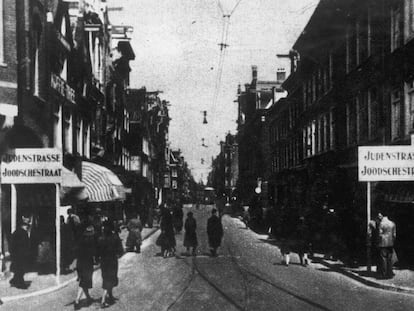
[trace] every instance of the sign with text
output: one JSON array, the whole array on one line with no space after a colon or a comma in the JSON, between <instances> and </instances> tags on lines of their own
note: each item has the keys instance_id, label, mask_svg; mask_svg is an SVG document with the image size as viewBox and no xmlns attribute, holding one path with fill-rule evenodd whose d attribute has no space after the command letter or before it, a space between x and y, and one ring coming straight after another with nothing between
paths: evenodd
<instances>
[{"instance_id":1,"label":"sign with text","mask_svg":"<svg viewBox=\"0 0 414 311\"><path fill-rule=\"evenodd\" d=\"M365 181L369 182L380 181L410 181L414 180L414 146L405 145L401 146L364 146L358 148L358 171L359 181Z\"/></svg>"},{"instance_id":2,"label":"sign with text","mask_svg":"<svg viewBox=\"0 0 414 311\"><path fill-rule=\"evenodd\" d=\"M55 74L53 73L52 72L51 77L50 86L63 97L73 104L75 104L75 90L70 87L66 82L66 81L61 78Z\"/></svg>"},{"instance_id":3,"label":"sign with text","mask_svg":"<svg viewBox=\"0 0 414 311\"><path fill-rule=\"evenodd\" d=\"M2 184L27 184L50 183L52 184L61 183L63 162L62 159L62 153L60 150L52 148L22 148L20 149L14 149L1 156L0 171L0 180Z\"/></svg>"}]
</instances>

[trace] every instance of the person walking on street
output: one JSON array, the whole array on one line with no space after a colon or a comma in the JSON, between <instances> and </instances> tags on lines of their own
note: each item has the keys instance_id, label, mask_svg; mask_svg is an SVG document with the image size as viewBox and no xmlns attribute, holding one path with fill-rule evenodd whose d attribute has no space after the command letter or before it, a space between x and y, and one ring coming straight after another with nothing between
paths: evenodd
<instances>
[{"instance_id":1,"label":"person walking on street","mask_svg":"<svg viewBox=\"0 0 414 311\"><path fill-rule=\"evenodd\" d=\"M162 254L164 258L169 257L167 256L175 255L175 249L176 243L173 225L172 220L172 216L170 211L169 208L165 208L162 215L160 227L161 229L160 240L159 244L161 247Z\"/></svg>"},{"instance_id":2,"label":"person walking on street","mask_svg":"<svg viewBox=\"0 0 414 311\"><path fill-rule=\"evenodd\" d=\"M221 221L221 220L217 215L217 210L213 208L211 213L212 213L211 217L208 219L207 224L207 232L209 245L211 249L210 250L211 254L213 257L217 256L217 248L221 245L221 241L223 236L223 227Z\"/></svg>"},{"instance_id":3,"label":"person walking on street","mask_svg":"<svg viewBox=\"0 0 414 311\"><path fill-rule=\"evenodd\" d=\"M378 245L380 258L379 261L379 276L382 278L392 278L394 274L393 273L393 264L392 259L394 251L394 245L396 237L396 227L395 223L381 213L378 213L378 219L380 220L378 230Z\"/></svg>"},{"instance_id":4,"label":"person walking on street","mask_svg":"<svg viewBox=\"0 0 414 311\"><path fill-rule=\"evenodd\" d=\"M190 252L190 248L192 248L192 255L195 256L196 254L196 249L198 245L198 243L196 231L197 225L192 212L188 212L187 214L187 218L184 225L185 229L184 243L184 247L186 247L188 253Z\"/></svg>"},{"instance_id":5,"label":"person walking on street","mask_svg":"<svg viewBox=\"0 0 414 311\"><path fill-rule=\"evenodd\" d=\"M297 229L297 235L298 241L297 239L298 247L298 253L300 261L301 266L307 266L308 264L308 256L307 252L308 246L307 239L308 241L308 233L307 226L305 220L305 219L302 215L299 219L299 223Z\"/></svg>"},{"instance_id":6,"label":"person walking on street","mask_svg":"<svg viewBox=\"0 0 414 311\"><path fill-rule=\"evenodd\" d=\"M78 310L80 307L80 300L83 294L86 296L88 305L92 303L93 299L91 297L89 293L89 289L92 288L92 283L93 269L96 255L97 255L96 251L97 249L95 231L93 225L87 225L83 232L77 247L77 263L76 267L78 276L79 286L77 294L75 301L75 310Z\"/></svg>"},{"instance_id":7,"label":"person walking on street","mask_svg":"<svg viewBox=\"0 0 414 311\"><path fill-rule=\"evenodd\" d=\"M14 274L12 279L10 281L10 285L22 289L27 289L27 286L24 280L24 274L26 273L28 266L28 259L30 256L30 241L28 232L31 224L29 217L22 216L21 220L20 225L14 232L11 237L11 245L10 249L11 257L11 270Z\"/></svg>"},{"instance_id":8,"label":"person walking on street","mask_svg":"<svg viewBox=\"0 0 414 311\"><path fill-rule=\"evenodd\" d=\"M114 225L109 221L105 221L103 225L103 236L99 239L98 244L98 257L100 260L102 277L102 281L103 293L101 301L101 307L103 308L107 307L115 302L115 299L112 291L114 287L118 285L118 259L123 253L123 249L121 240L119 236L115 231Z\"/></svg>"},{"instance_id":9,"label":"person walking on street","mask_svg":"<svg viewBox=\"0 0 414 311\"><path fill-rule=\"evenodd\" d=\"M177 233L181 232L181 231L183 227L183 212L182 207L181 207L179 202L176 202L176 203L173 208L172 215L173 213L173 221L175 232Z\"/></svg>"},{"instance_id":10,"label":"person walking on street","mask_svg":"<svg viewBox=\"0 0 414 311\"><path fill-rule=\"evenodd\" d=\"M135 252L140 253L140 249L142 241L142 235L141 237L142 228L142 224L138 216L135 217L129 220L128 225L127 223L128 235L126 241L126 248L127 252L132 252L137 251Z\"/></svg>"}]
</instances>

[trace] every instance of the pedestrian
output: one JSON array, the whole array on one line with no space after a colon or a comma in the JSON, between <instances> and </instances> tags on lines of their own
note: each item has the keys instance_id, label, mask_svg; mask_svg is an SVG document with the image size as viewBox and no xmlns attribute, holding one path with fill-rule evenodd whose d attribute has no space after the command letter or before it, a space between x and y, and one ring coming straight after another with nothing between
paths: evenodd
<instances>
[{"instance_id":1,"label":"pedestrian","mask_svg":"<svg viewBox=\"0 0 414 311\"><path fill-rule=\"evenodd\" d=\"M83 231L77 246L77 262L76 267L78 276L79 286L77 294L75 301L75 310L78 310L80 307L80 300L83 294L86 296L88 306L92 303L93 299L91 297L89 293L89 289L92 288L92 283L93 269L97 253L96 233L93 225L88 224Z\"/></svg>"},{"instance_id":2,"label":"pedestrian","mask_svg":"<svg viewBox=\"0 0 414 311\"><path fill-rule=\"evenodd\" d=\"M213 208L211 213L212 213L211 217L208 219L207 224L207 232L211 255L214 257L217 256L217 248L221 245L221 241L223 236L223 227L221 221L221 220L217 215L217 209Z\"/></svg>"},{"instance_id":3,"label":"pedestrian","mask_svg":"<svg viewBox=\"0 0 414 311\"><path fill-rule=\"evenodd\" d=\"M68 216L66 222L66 223L72 231L75 241L77 240L82 232L81 231L81 222L79 216L75 214L73 209L71 208L70 207L67 211Z\"/></svg>"},{"instance_id":4,"label":"pedestrian","mask_svg":"<svg viewBox=\"0 0 414 311\"><path fill-rule=\"evenodd\" d=\"M181 231L183 227L183 211L181 206L178 201L174 206L173 209L172 213L173 217L173 223L176 234L177 233L181 232Z\"/></svg>"},{"instance_id":5,"label":"pedestrian","mask_svg":"<svg viewBox=\"0 0 414 311\"><path fill-rule=\"evenodd\" d=\"M297 227L297 233L298 253L301 265L306 266L308 265L309 261L307 252L308 248L308 229L306 224L305 219L302 215L299 219L299 223Z\"/></svg>"},{"instance_id":6,"label":"pedestrian","mask_svg":"<svg viewBox=\"0 0 414 311\"><path fill-rule=\"evenodd\" d=\"M284 239L286 240L282 241L281 249L281 253L283 257L283 261L284 265L289 266L290 261L290 257L291 247L290 242L288 239Z\"/></svg>"},{"instance_id":7,"label":"pedestrian","mask_svg":"<svg viewBox=\"0 0 414 311\"><path fill-rule=\"evenodd\" d=\"M69 225L65 223L64 216L60 216L60 220L61 222L60 226L61 238L61 264L63 273L71 272L70 267L74 259L73 252L74 254L74 237L73 232Z\"/></svg>"},{"instance_id":8,"label":"pedestrian","mask_svg":"<svg viewBox=\"0 0 414 311\"><path fill-rule=\"evenodd\" d=\"M396 237L396 226L394 222L390 220L387 216L382 213L378 213L378 219L380 220L378 230L378 244L380 258L379 263L379 276L382 278L391 278L394 276L393 269L393 263L394 245Z\"/></svg>"},{"instance_id":9,"label":"pedestrian","mask_svg":"<svg viewBox=\"0 0 414 311\"><path fill-rule=\"evenodd\" d=\"M128 235L126 241L126 248L127 252L132 252L137 251L135 252L140 253L141 249L142 238L141 234L142 230L142 224L140 220L138 215L137 214L134 218L130 219L127 225L128 233Z\"/></svg>"},{"instance_id":10,"label":"pedestrian","mask_svg":"<svg viewBox=\"0 0 414 311\"><path fill-rule=\"evenodd\" d=\"M103 235L98 242L98 256L100 260L102 279L102 283L103 293L101 301L101 307L104 308L115 302L115 299L113 295L113 288L118 285L118 259L123 253L122 243L118 233L116 233L114 225L109 221L105 221L103 225Z\"/></svg>"},{"instance_id":11,"label":"pedestrian","mask_svg":"<svg viewBox=\"0 0 414 311\"><path fill-rule=\"evenodd\" d=\"M249 206L245 205L243 207L243 214L242 218L244 223L245 223L245 229L248 229L250 221L250 217Z\"/></svg>"},{"instance_id":12,"label":"pedestrian","mask_svg":"<svg viewBox=\"0 0 414 311\"><path fill-rule=\"evenodd\" d=\"M22 289L27 289L27 286L24 280L24 275L27 271L28 267L28 258L30 258L30 247L29 230L31 225L30 218L23 215L20 221L20 225L13 233L11 237L10 253L11 257L11 270L14 274L12 279L10 281L10 285Z\"/></svg>"},{"instance_id":13,"label":"pedestrian","mask_svg":"<svg viewBox=\"0 0 414 311\"><path fill-rule=\"evenodd\" d=\"M188 212L187 214L187 218L184 225L185 229L184 243L184 247L186 247L188 253L190 252L190 248L192 248L192 255L195 256L196 254L196 249L198 245L198 243L196 231L197 225L192 212Z\"/></svg>"},{"instance_id":14,"label":"pedestrian","mask_svg":"<svg viewBox=\"0 0 414 311\"><path fill-rule=\"evenodd\" d=\"M160 240L159 244L160 244L163 257L165 258L172 255L175 255L175 251L176 243L173 225L172 220L172 216L170 211L169 208L164 208L161 220L160 228L161 228Z\"/></svg>"}]
</instances>

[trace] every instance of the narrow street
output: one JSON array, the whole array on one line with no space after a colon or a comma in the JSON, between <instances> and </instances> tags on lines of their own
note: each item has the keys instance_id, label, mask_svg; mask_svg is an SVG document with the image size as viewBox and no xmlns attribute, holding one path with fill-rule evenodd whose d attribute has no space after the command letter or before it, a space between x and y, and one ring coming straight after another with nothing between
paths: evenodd
<instances>
[{"instance_id":1,"label":"narrow street","mask_svg":"<svg viewBox=\"0 0 414 311\"><path fill-rule=\"evenodd\" d=\"M122 257L120 267L120 284L115 290L115 295L119 300L107 309L116 310L410 310L414 304L414 296L368 288L328 269L321 265L312 263L310 267L303 267L297 264L298 260L294 255L289 268L280 264L281 258L277 247L266 242L267 237L245 229L242 222L227 215L223 216L223 224L225 228L225 237L218 257L214 258L209 257L206 233L206 223L211 207L202 206L198 209L192 208L198 224L198 237L200 246L196 257L188 256L182 246L184 233L177 234L177 257L162 258L155 243L159 231L144 242L142 254L128 253ZM40 297L18 301L4 306L9 310L52 310L73 310L73 302L77 287L75 282L60 291ZM81 310L93 310L100 307L99 301L101 281L99 270L94 277L94 288L91 292L96 301L90 306Z\"/></svg>"}]
</instances>

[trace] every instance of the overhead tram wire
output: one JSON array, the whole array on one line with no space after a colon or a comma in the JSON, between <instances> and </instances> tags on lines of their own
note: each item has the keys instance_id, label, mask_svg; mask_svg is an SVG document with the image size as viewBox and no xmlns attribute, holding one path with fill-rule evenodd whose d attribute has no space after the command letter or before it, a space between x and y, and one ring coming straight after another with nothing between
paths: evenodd
<instances>
[{"instance_id":1,"label":"overhead tram wire","mask_svg":"<svg viewBox=\"0 0 414 311\"><path fill-rule=\"evenodd\" d=\"M230 14L226 14L221 4L220 0L217 1L218 6L223 15L223 23L222 40L219 45L220 47L220 52L218 68L216 81L213 99L212 119L214 123L216 109L221 86L222 75L223 71L225 57L226 53L226 49L229 45L228 44L228 38L230 22L230 18L240 4L241 0L239 0L230 12Z\"/></svg>"}]
</instances>

